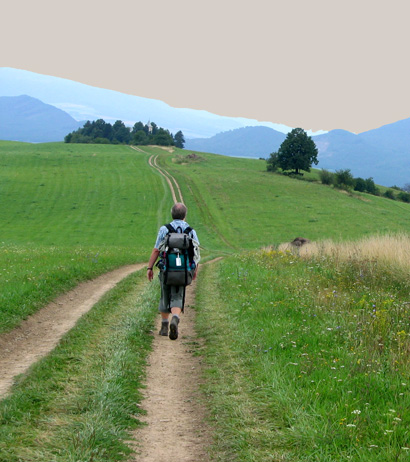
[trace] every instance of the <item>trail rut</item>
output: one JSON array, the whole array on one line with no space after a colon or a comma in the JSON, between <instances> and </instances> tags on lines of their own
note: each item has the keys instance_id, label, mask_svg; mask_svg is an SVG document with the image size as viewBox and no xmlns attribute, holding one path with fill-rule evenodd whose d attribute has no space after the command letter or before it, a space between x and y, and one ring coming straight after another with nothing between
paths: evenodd
<instances>
[{"instance_id":1,"label":"trail rut","mask_svg":"<svg viewBox=\"0 0 410 462\"><path fill-rule=\"evenodd\" d=\"M12 385L15 376L25 372L35 362L49 353L57 344L64 334L74 327L78 319L90 309L107 292L126 276L144 267L144 264L136 264L123 267L105 274L93 280L82 283L72 290L58 298L21 323L20 327L0 336L0 399L8 394Z\"/></svg>"},{"instance_id":2,"label":"trail rut","mask_svg":"<svg viewBox=\"0 0 410 462\"><path fill-rule=\"evenodd\" d=\"M154 336L153 350L150 356L146 382L145 400L141 403L147 414L143 420L147 425L134 433L137 455L134 461L143 462L155 462L165 460L172 462L205 462L209 460L207 449L210 444L210 432L208 427L205 423L206 412L200 388L202 382L201 359L194 353L202 346L194 328L195 311L191 308L194 304L196 281L187 290L186 296L185 313L181 315L181 321L179 325L179 338L174 341L158 335L161 320L159 315Z\"/></svg>"}]
</instances>

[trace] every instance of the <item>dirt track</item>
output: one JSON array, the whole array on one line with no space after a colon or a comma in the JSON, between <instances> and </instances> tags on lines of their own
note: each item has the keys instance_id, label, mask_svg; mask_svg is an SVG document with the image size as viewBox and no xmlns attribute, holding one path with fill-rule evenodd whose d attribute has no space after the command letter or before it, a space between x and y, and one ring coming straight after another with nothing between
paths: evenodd
<instances>
[{"instance_id":1,"label":"dirt track","mask_svg":"<svg viewBox=\"0 0 410 462\"><path fill-rule=\"evenodd\" d=\"M145 264L137 264L123 267L103 275L94 280L82 283L74 289L51 303L26 320L18 328L0 336L0 398L4 397L9 391L15 376L24 372L35 362L49 353L57 344L64 334L73 328L78 319L90 309L105 293L111 289L122 279L133 272L142 268Z\"/></svg>"},{"instance_id":2,"label":"dirt track","mask_svg":"<svg viewBox=\"0 0 410 462\"><path fill-rule=\"evenodd\" d=\"M136 449L138 456L134 459L139 462L154 462L166 460L170 462L205 462L209 460L207 450L209 443L209 429L205 424L205 409L202 402L203 398L199 389L202 380L201 373L201 359L193 354L201 345L194 329L195 312L192 308L195 297L195 283L187 289L186 307L179 326L179 337L175 342L166 337L159 336L160 322L159 316L154 335L153 351L150 356L146 384L145 399L141 406L148 412L144 420L147 426L133 434L137 442Z\"/></svg>"},{"instance_id":3,"label":"dirt track","mask_svg":"<svg viewBox=\"0 0 410 462\"><path fill-rule=\"evenodd\" d=\"M136 451L139 455L134 459L142 462L165 460L172 462L188 461L193 462L204 462L208 460L207 450L210 432L204 422L205 412L199 387L201 380L201 365L199 357L192 354L201 344L194 331L194 319L195 313L191 308L195 301L195 281L187 290L185 313L181 317L179 340L172 341L167 337L158 336L160 319L159 315L156 328L152 352L150 356L146 384L146 398L142 404L147 413L145 421L147 425L141 430L134 434ZM96 279L81 284L73 290L58 298L22 323L17 329L0 336L0 399L9 393L15 376L25 372L35 362L49 353L57 344L64 334L74 327L78 319L90 309L109 290L125 277L133 272L143 268L145 264L138 264L124 267L103 275ZM165 177L171 190L174 200L177 200L173 182L179 194L179 200L183 200L179 186L174 178L156 165L156 158L150 157L149 164Z\"/></svg>"}]
</instances>

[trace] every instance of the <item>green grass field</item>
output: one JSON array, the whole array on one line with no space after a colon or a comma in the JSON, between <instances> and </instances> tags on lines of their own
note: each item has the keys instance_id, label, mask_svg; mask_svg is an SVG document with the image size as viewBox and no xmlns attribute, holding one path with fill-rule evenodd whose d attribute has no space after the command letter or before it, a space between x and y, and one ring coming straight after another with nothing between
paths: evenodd
<instances>
[{"instance_id":1,"label":"green grass field","mask_svg":"<svg viewBox=\"0 0 410 462\"><path fill-rule=\"evenodd\" d=\"M164 180L147 165L148 156L134 151L126 146L69 145L61 143L36 144L0 142L0 237L0 272L2 276L0 296L0 332L10 329L58 294L71 288L81 280L89 279L118 266L147 260L154 243L158 226L166 222L172 202L170 193Z\"/></svg>"},{"instance_id":2,"label":"green grass field","mask_svg":"<svg viewBox=\"0 0 410 462\"><path fill-rule=\"evenodd\" d=\"M184 196L192 211L193 221L201 231L204 227L211 247L227 250L230 246L235 249L252 249L268 245L276 245L282 242L289 242L299 236L313 240L331 238L337 241L355 239L363 236L392 231L407 231L410 227L410 204L401 203L365 194L348 195L344 192L315 183L300 181L267 172L265 162L259 160L239 159L200 153L202 160L177 164L174 160L180 156L187 156L181 151L174 154L163 154L161 161L179 180Z\"/></svg>"},{"instance_id":3,"label":"green grass field","mask_svg":"<svg viewBox=\"0 0 410 462\"><path fill-rule=\"evenodd\" d=\"M232 158L198 152L199 160L186 160L186 150L169 153L159 148L144 147L145 155L125 146L15 143L0 141L0 332L10 330L57 295L90 278L121 265L148 260L159 225L168 222L172 199L165 180L147 164L150 154L159 155L158 162L178 180L189 211L187 221L198 231L205 259L223 255L223 262L205 267L198 281L198 326L206 340L204 354L207 381L205 387L216 441L211 450L216 461L404 461L409 455L408 415L410 377L408 373L410 344L408 275L365 259L357 264L313 256L307 259L265 248L302 236L315 241L327 239L342 242L378 234L403 232L407 237L410 227L410 205L364 194L350 195L316 183L300 181L266 172L264 161ZM140 398L139 388L149 344L158 285L147 286L142 273L127 279L90 312L63 340L56 350L19 379L11 396L0 402L0 458L6 462L52 460L127 460L127 432L139 422L130 416Z\"/></svg>"}]
</instances>

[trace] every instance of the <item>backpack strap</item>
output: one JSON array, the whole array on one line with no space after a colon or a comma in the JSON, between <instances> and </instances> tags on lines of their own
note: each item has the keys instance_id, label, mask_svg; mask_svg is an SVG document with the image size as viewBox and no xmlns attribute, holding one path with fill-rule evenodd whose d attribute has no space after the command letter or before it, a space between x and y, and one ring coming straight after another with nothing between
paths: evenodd
<instances>
[{"instance_id":1,"label":"backpack strap","mask_svg":"<svg viewBox=\"0 0 410 462\"><path fill-rule=\"evenodd\" d=\"M174 233L178 232L178 230L182 233L184 233L188 235L193 231L193 228L189 226L183 230L181 229L183 228L179 227L176 229L169 223L164 225L168 230L169 233Z\"/></svg>"},{"instance_id":2,"label":"backpack strap","mask_svg":"<svg viewBox=\"0 0 410 462\"><path fill-rule=\"evenodd\" d=\"M176 231L172 225L170 224L165 224L164 226L167 228L170 233L175 233Z\"/></svg>"}]
</instances>

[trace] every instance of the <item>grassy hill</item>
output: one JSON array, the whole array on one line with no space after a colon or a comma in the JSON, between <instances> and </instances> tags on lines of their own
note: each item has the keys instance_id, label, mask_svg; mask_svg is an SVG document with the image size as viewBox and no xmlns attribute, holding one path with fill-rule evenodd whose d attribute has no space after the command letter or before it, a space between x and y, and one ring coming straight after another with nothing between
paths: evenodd
<instances>
[{"instance_id":1,"label":"grassy hill","mask_svg":"<svg viewBox=\"0 0 410 462\"><path fill-rule=\"evenodd\" d=\"M158 227L170 219L171 196L164 179L147 165L149 155L158 154L160 163L173 173L180 183L189 211L188 220L198 231L205 256L248 250L290 241L298 235L313 240L329 238L342 240L391 231L407 231L410 227L410 205L364 194L351 196L318 184L298 181L266 172L264 161L233 158L201 153L195 161L187 159L185 151L167 152L159 148L145 147L146 154L138 153L126 146L98 145L70 145L62 143L33 144L0 142L0 192L2 199L0 208L1 256L6 277L0 296L2 312L10 314L3 317L3 329L9 328L59 292L67 289L77 282L122 264L146 260L152 247Z\"/></svg>"},{"instance_id":2,"label":"grassy hill","mask_svg":"<svg viewBox=\"0 0 410 462\"><path fill-rule=\"evenodd\" d=\"M148 259L158 226L168 221L172 200L165 180L147 164L151 154L159 155L158 162L177 179L189 209L188 220L197 230L206 257L224 255L224 260L204 266L198 281L196 306L199 331L206 341L200 352L206 366L205 390L214 436L212 451L215 460L261 461L286 460L290 462L352 460L406 462L409 453L410 359L409 253L410 205L364 194L350 195L319 184L267 173L264 162L202 153L188 159L185 151L170 152L147 146L141 154L125 146L67 145L60 143L39 145L0 142L0 232L0 331L7 331L54 296L81 281L120 265ZM128 430L138 425L141 380L152 335L152 323L159 290L140 273L124 281L87 314L50 355L17 380L13 395L0 403L0 459L9 462L20 460L129 460ZM392 244L402 263L363 253L364 242L353 243L345 256L324 252L305 256L275 249L278 244L300 236L317 241L330 238L343 243L376 234L397 233L406 237ZM382 250L388 250L386 241L381 241Z\"/></svg>"},{"instance_id":3,"label":"grassy hill","mask_svg":"<svg viewBox=\"0 0 410 462\"><path fill-rule=\"evenodd\" d=\"M410 205L396 202L365 194L356 194L352 195L315 183L300 181L267 172L265 162L260 160L240 159L200 153L200 160L190 160L183 154L162 154L161 163L178 178L191 211L192 222L201 230L205 228L211 246L232 247L236 249L248 249L288 242L299 235L313 240L331 238L337 241L358 238L362 236L391 231L407 231L410 227ZM225 238L225 243L213 236L212 226Z\"/></svg>"}]
</instances>

